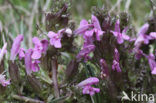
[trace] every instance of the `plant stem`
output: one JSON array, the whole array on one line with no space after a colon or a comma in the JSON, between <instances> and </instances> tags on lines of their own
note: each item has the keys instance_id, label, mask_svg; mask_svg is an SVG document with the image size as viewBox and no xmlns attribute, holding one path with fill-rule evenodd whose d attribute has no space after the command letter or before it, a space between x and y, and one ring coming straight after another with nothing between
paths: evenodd
<instances>
[{"instance_id":1,"label":"plant stem","mask_svg":"<svg viewBox=\"0 0 156 103\"><path fill-rule=\"evenodd\" d=\"M35 103L45 103L43 101L37 100L23 96L15 95L11 96L15 99L26 102Z\"/></svg>"},{"instance_id":2,"label":"plant stem","mask_svg":"<svg viewBox=\"0 0 156 103\"><path fill-rule=\"evenodd\" d=\"M52 64L52 78L54 85L54 94L56 98L59 98L60 97L58 85L57 76L57 66L58 68L57 59L55 57L54 60L53 58L51 62Z\"/></svg>"},{"instance_id":3,"label":"plant stem","mask_svg":"<svg viewBox=\"0 0 156 103\"><path fill-rule=\"evenodd\" d=\"M92 103L95 103L92 95L91 97L90 95Z\"/></svg>"}]
</instances>

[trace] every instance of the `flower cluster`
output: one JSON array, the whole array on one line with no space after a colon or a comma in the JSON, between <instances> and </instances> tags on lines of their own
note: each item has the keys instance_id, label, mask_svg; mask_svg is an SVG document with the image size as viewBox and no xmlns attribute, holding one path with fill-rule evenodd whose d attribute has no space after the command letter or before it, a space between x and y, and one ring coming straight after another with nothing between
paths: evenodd
<instances>
[{"instance_id":1,"label":"flower cluster","mask_svg":"<svg viewBox=\"0 0 156 103\"><path fill-rule=\"evenodd\" d=\"M128 29L128 27L126 27L121 33L120 27L120 23L119 18L116 22L115 26L115 30L113 31L111 31L116 38L117 38L117 42L120 44L121 44L125 41L123 40L127 40L131 41L129 36L127 35L126 34L126 33Z\"/></svg>"},{"instance_id":2,"label":"flower cluster","mask_svg":"<svg viewBox=\"0 0 156 103\"><path fill-rule=\"evenodd\" d=\"M35 72L37 72L39 69L39 65L37 65L41 62L39 60L41 57L42 53L44 53L45 55L47 48L48 50L48 40L45 39L41 40L38 39L40 38L34 37L32 40L34 44L34 48L30 48L26 50L27 49L21 48L21 42L23 41L24 37L23 35L18 35L14 40L11 50L11 53L10 60L14 61L17 55L19 55L19 59L20 59L24 58L25 62L26 70L27 74L30 75L32 71Z\"/></svg>"},{"instance_id":3,"label":"flower cluster","mask_svg":"<svg viewBox=\"0 0 156 103\"><path fill-rule=\"evenodd\" d=\"M128 28L129 29L127 25L122 31L120 28L120 21L121 20L117 19L115 24L115 28L114 30L110 30L109 34L113 34L113 35L116 39L117 44L115 46L114 49L114 58L112 62L112 66L111 66L113 71L122 72L122 70L120 64L120 54L118 50L120 46L116 46L117 45L121 45L124 43L124 39L125 40L132 44L132 43L134 44L133 53L134 53L137 60L138 60L143 56L144 56L148 59L150 67L152 72L150 73L155 74L156 74L156 65L155 56L152 54L147 55L139 48L143 45L141 44L149 44L149 41L152 40L156 39L156 32L150 32L148 36L147 32L149 27L149 24L147 23L142 26L138 33L137 32L138 37L134 38L131 37L127 35ZM77 60L80 61L82 58L85 62L92 59L91 58L89 55L90 53L95 51L95 50L100 48L96 47L95 42L102 43L102 37L106 37L104 35L106 32L102 30L98 18L92 14L91 23L87 23L89 22L85 20L81 20L79 28L75 30L75 34L79 34L83 36L84 41L82 51L81 49L77 56ZM89 80L92 78L89 78L80 83L79 84L78 86L83 88L83 94L88 94L93 95L96 91L97 89L94 90L90 85L85 85L81 86L81 85L89 82L89 83L93 80ZM109 77L109 67L107 63L105 62L108 61L104 59L100 59L100 61L99 63L101 67L101 78L108 77ZM97 54L92 54L95 55ZM100 57L102 58L104 57Z\"/></svg>"},{"instance_id":4,"label":"flower cluster","mask_svg":"<svg viewBox=\"0 0 156 103\"><path fill-rule=\"evenodd\" d=\"M26 71L29 76L32 72L36 72L40 70L39 63L40 63L40 59L42 56L42 54L45 55L48 48L49 42L47 39L43 39L41 40L37 37L33 37L32 41L34 45L34 48L31 48L27 49L21 48L21 44L24 39L24 36L22 35L18 35L14 40L11 50L11 53L10 60L14 61L15 60L17 55L18 55L20 60L24 58L26 70ZM57 32L59 33L52 32L54 31L49 31L47 35L47 37L51 38L50 39L50 43L52 47L53 46L56 48L60 48L62 47L61 42L61 38L63 37L63 33L66 32L71 33L71 30L69 29L62 29Z\"/></svg>"},{"instance_id":5,"label":"flower cluster","mask_svg":"<svg viewBox=\"0 0 156 103\"><path fill-rule=\"evenodd\" d=\"M95 17L97 16L92 15L91 22L91 24L88 23L88 21L84 20L81 21L80 24L79 28L75 31L75 34L78 34L83 35L84 40L84 44L82 49L78 55L77 54L77 59L80 60L82 59L83 56L85 61L86 61L90 59L89 54L90 53L93 51L94 51L95 47L93 43L95 40L98 40L99 42L101 37L104 33L104 31L102 31L100 24L97 18ZM97 39L94 39L94 33L96 38Z\"/></svg>"}]
</instances>

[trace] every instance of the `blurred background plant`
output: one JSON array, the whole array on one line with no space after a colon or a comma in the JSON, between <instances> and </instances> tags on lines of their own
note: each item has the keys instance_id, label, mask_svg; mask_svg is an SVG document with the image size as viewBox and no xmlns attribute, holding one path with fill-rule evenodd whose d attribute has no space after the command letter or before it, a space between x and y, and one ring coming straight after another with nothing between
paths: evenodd
<instances>
[{"instance_id":1,"label":"blurred background plant","mask_svg":"<svg viewBox=\"0 0 156 103\"><path fill-rule=\"evenodd\" d=\"M25 39L22 45L24 48L28 48L33 47L32 38L35 36L42 38L51 30L56 32L62 28L71 28L73 31L79 24L80 20L84 19L89 20L92 14L94 14L99 18L97 13L105 15L106 11L115 17L117 15L122 19L128 18L128 24L132 29L131 35L136 33L142 24L144 24L147 20L148 22L152 21L155 15L156 2L151 0L0 0L0 47L4 46L4 42L8 42L8 50L10 50L14 38L19 34L23 34ZM78 90L74 88L75 83L78 83L86 78L92 76L96 76L100 71L96 68L100 68L98 63L94 63L98 57L91 61L87 63L82 63L80 64L76 62L75 57L81 48L83 40L80 36L73 40L74 37L70 39L64 37L65 43L63 44L65 48L61 48L58 53L51 48L48 53L48 57L42 58L43 64L41 66L41 70L30 77L25 75L24 67L21 63L17 62L13 64L9 61L9 54L6 55L6 59L3 60L4 65L0 65L1 74L5 69L7 77L9 77L9 73L7 71L11 72L12 75L10 75L11 79L14 78L13 85L8 86L7 88L1 87L0 90L0 99L1 103L22 103L27 101L31 103L41 103L44 101L50 103L64 102L67 103L91 103L90 97L86 95L82 95ZM57 54L58 58L58 80L60 92L61 95L56 98L55 89L53 89L52 71L48 69L51 66L48 60L51 55L54 55L53 52ZM100 94L96 94L93 98L95 103L120 102L117 100L113 100L105 93L108 93L108 87L103 88L105 82L109 82L109 80L104 82L100 82L99 87L104 89ZM123 88L133 89L128 86L134 85L138 80L140 83L140 75L144 78L149 75L142 76L146 70L142 69L138 71L139 75L129 74L124 74L123 76L128 79L127 75L131 76L130 81L134 81L135 83L126 85L127 87L122 87ZM128 61L133 61L133 57L128 57L123 53L124 49L121 47L119 50L124 58L122 62L124 62L124 59ZM112 77L114 82L116 77L120 77L120 74ZM104 8L105 11L101 11L97 8ZM115 89L114 95L108 95L113 97L117 91ZM111 62L112 57L108 54ZM127 67L125 71L131 68ZM69 45L68 42L72 44L73 45ZM133 72L137 69L131 70ZM147 62L146 60L146 65L148 65ZM147 89L147 84L145 86ZM140 67L144 67L144 65ZM13 68L14 70L10 69Z\"/></svg>"}]
</instances>

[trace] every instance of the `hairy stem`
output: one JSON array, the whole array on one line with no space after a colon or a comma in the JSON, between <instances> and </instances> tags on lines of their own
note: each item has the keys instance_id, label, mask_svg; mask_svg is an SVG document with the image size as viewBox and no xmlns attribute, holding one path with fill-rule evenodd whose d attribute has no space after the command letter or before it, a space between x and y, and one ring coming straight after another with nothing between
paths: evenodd
<instances>
[{"instance_id":1,"label":"hairy stem","mask_svg":"<svg viewBox=\"0 0 156 103\"><path fill-rule=\"evenodd\" d=\"M55 57L54 60L53 58L51 62L52 64L52 78L54 85L54 94L56 98L59 98L60 97L58 84L57 75L57 66L58 68L57 59Z\"/></svg>"},{"instance_id":2,"label":"hairy stem","mask_svg":"<svg viewBox=\"0 0 156 103\"><path fill-rule=\"evenodd\" d=\"M45 103L43 101L37 100L23 96L15 95L11 96L15 99L26 102L33 103Z\"/></svg>"},{"instance_id":3,"label":"hairy stem","mask_svg":"<svg viewBox=\"0 0 156 103\"><path fill-rule=\"evenodd\" d=\"M95 103L92 95L91 97L90 95L92 103Z\"/></svg>"}]
</instances>

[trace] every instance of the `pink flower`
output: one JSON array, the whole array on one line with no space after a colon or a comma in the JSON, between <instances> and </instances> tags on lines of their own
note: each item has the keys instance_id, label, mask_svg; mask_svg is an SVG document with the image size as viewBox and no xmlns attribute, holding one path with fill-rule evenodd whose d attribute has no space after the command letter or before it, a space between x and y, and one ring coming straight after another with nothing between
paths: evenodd
<instances>
[{"instance_id":1,"label":"pink flower","mask_svg":"<svg viewBox=\"0 0 156 103\"><path fill-rule=\"evenodd\" d=\"M82 21L81 19L80 25L78 29L73 32L76 34L84 34L89 28L93 27L93 24L89 24L87 20L83 19Z\"/></svg>"},{"instance_id":2,"label":"pink flower","mask_svg":"<svg viewBox=\"0 0 156 103\"><path fill-rule=\"evenodd\" d=\"M34 37L33 40L33 42L35 46L33 50L32 57L32 59L37 59L41 58L42 52L45 53L48 48L48 41L45 39L40 41L37 37Z\"/></svg>"},{"instance_id":3,"label":"pink flower","mask_svg":"<svg viewBox=\"0 0 156 103\"><path fill-rule=\"evenodd\" d=\"M61 48L62 47L61 43L62 31L61 29L58 33L52 32L54 31L49 31L48 36L50 39L50 44L56 48Z\"/></svg>"},{"instance_id":4,"label":"pink flower","mask_svg":"<svg viewBox=\"0 0 156 103\"><path fill-rule=\"evenodd\" d=\"M99 79L95 77L89 77L89 78L81 82L76 86L81 87L89 85L97 84L99 81Z\"/></svg>"},{"instance_id":5,"label":"pink flower","mask_svg":"<svg viewBox=\"0 0 156 103\"><path fill-rule=\"evenodd\" d=\"M150 35L152 39L156 39L156 32L151 32Z\"/></svg>"},{"instance_id":6,"label":"pink flower","mask_svg":"<svg viewBox=\"0 0 156 103\"><path fill-rule=\"evenodd\" d=\"M93 30L96 35L96 39L99 41L100 41L100 37L103 35L104 31L102 31L100 24L97 18L95 17L97 16L92 15L92 22L94 27Z\"/></svg>"},{"instance_id":7,"label":"pink flower","mask_svg":"<svg viewBox=\"0 0 156 103\"><path fill-rule=\"evenodd\" d=\"M126 34L128 27L126 27L121 33L120 27L120 23L119 18L116 22L115 27L115 31L111 31L113 34L117 39L118 44L122 44L124 41L125 40L130 40L130 37L127 35Z\"/></svg>"},{"instance_id":8,"label":"pink flower","mask_svg":"<svg viewBox=\"0 0 156 103\"><path fill-rule=\"evenodd\" d=\"M151 73L154 75L156 75L156 66L152 71Z\"/></svg>"},{"instance_id":9,"label":"pink flower","mask_svg":"<svg viewBox=\"0 0 156 103\"><path fill-rule=\"evenodd\" d=\"M115 47L114 54L114 58L112 68L113 70L117 70L117 72L121 72L120 64L119 63L119 53L117 49Z\"/></svg>"},{"instance_id":10,"label":"pink flower","mask_svg":"<svg viewBox=\"0 0 156 103\"><path fill-rule=\"evenodd\" d=\"M25 56L25 65L27 74L29 75L33 72L31 71L36 72L40 70L40 69L39 65L40 61L35 59L35 60L32 59L32 55L33 51L32 49L28 49L27 51L26 49Z\"/></svg>"},{"instance_id":11,"label":"pink flower","mask_svg":"<svg viewBox=\"0 0 156 103\"><path fill-rule=\"evenodd\" d=\"M96 40L100 41L100 37L103 35L104 31L101 30L100 24L97 18L95 17L97 16L92 15L91 22L92 20L91 24L87 24L89 23L85 20L82 20L80 23L80 24L79 28L75 31L75 34L83 34L85 40L86 36L87 37L93 38L92 37L95 32Z\"/></svg>"},{"instance_id":12,"label":"pink flower","mask_svg":"<svg viewBox=\"0 0 156 103\"><path fill-rule=\"evenodd\" d=\"M0 74L0 85L1 83L3 87L4 85L4 87L10 84L10 80L6 80L5 77L5 75Z\"/></svg>"},{"instance_id":13,"label":"pink flower","mask_svg":"<svg viewBox=\"0 0 156 103\"><path fill-rule=\"evenodd\" d=\"M94 52L95 46L93 45L87 45L83 47L83 48L79 53L76 58L77 58L79 62L83 57L86 62L89 58L90 59L89 55L93 50Z\"/></svg>"},{"instance_id":14,"label":"pink flower","mask_svg":"<svg viewBox=\"0 0 156 103\"><path fill-rule=\"evenodd\" d=\"M82 88L83 90L83 94L90 94L91 96L95 94L95 93L99 93L100 91L100 89L98 88L91 87L91 85L96 84L100 83L99 82L99 79L95 77L91 77L79 83L77 86Z\"/></svg>"},{"instance_id":15,"label":"pink flower","mask_svg":"<svg viewBox=\"0 0 156 103\"><path fill-rule=\"evenodd\" d=\"M24 35L18 35L14 40L11 50L11 53L10 60L14 61L16 57L19 52L21 43L22 42L24 37L22 36Z\"/></svg>"},{"instance_id":16,"label":"pink flower","mask_svg":"<svg viewBox=\"0 0 156 103\"><path fill-rule=\"evenodd\" d=\"M4 55L5 54L7 50L6 51L7 47L7 43L6 42L2 48L1 50L0 48L0 64L3 59Z\"/></svg>"},{"instance_id":17,"label":"pink flower","mask_svg":"<svg viewBox=\"0 0 156 103\"><path fill-rule=\"evenodd\" d=\"M137 38L134 45L140 47L140 46L144 41L144 44L148 44L150 39L151 39L151 37L147 35L146 34L147 31L149 27L149 23L148 25L147 23L143 25L140 29L137 35L139 36Z\"/></svg>"}]
</instances>

